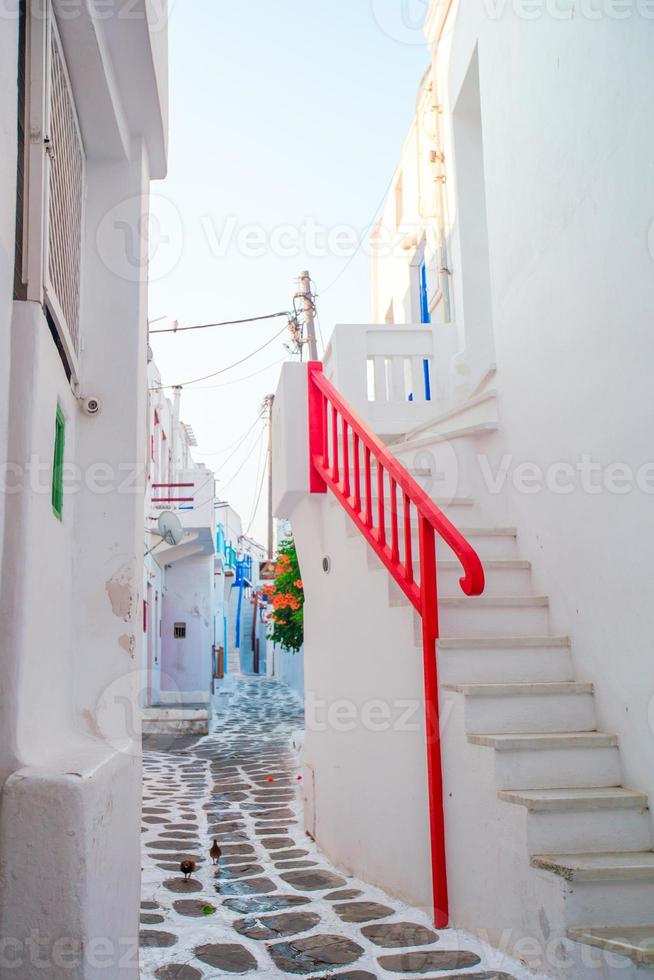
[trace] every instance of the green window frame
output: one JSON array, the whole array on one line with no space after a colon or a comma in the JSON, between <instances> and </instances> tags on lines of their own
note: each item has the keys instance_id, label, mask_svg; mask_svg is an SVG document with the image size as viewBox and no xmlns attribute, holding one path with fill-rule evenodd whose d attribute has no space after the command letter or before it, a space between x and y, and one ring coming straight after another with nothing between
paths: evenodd
<instances>
[{"instance_id":1,"label":"green window frame","mask_svg":"<svg viewBox=\"0 0 654 980\"><path fill-rule=\"evenodd\" d=\"M63 507L63 476L66 420L60 406L56 411L52 482L52 509L58 520L62 521Z\"/></svg>"}]
</instances>

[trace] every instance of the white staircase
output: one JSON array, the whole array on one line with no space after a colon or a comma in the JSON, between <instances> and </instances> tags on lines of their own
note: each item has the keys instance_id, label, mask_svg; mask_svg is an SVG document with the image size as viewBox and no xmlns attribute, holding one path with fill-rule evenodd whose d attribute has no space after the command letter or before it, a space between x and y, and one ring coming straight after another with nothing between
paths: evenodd
<instances>
[{"instance_id":1,"label":"white staircase","mask_svg":"<svg viewBox=\"0 0 654 980\"><path fill-rule=\"evenodd\" d=\"M624 786L618 737L598 729L593 685L576 674L570 640L552 632L548 597L535 592L530 561L521 552L517 529L483 520L483 501L471 490L466 471L478 440L497 426L492 416L496 395L490 392L390 446L481 556L488 580L484 596L469 599L459 590L460 566L443 542L437 542L440 629L439 668L442 690L442 734L446 789L446 819L451 828L448 855L454 925L471 929L486 923L492 941L498 942L505 923L520 922L523 936L535 938L544 951L541 961L530 963L548 975L574 978L635 977L654 968L654 852L648 800L638 789ZM433 491L432 467L414 463L429 448L436 468L452 466L452 442L456 447L457 478L467 491L444 501ZM421 646L421 625L400 588L388 577L389 609L412 611L415 647ZM370 548L367 563L371 572L388 575ZM359 536L355 527L344 517L350 537ZM414 555L418 554L416 525L413 529Z\"/></svg>"},{"instance_id":2,"label":"white staircase","mask_svg":"<svg viewBox=\"0 0 654 980\"><path fill-rule=\"evenodd\" d=\"M522 916L536 935L569 937L567 967L558 967L555 956L542 964L544 972L576 977L634 977L654 963L654 857L651 819L646 795L624 786L618 740L611 732L598 731L592 683L577 678L570 642L550 629L549 597L534 593L530 562L521 554L516 529L482 522L477 499L468 497L445 503L443 510L478 551L488 576L484 596L467 598L457 586L461 568L445 546L439 549L440 672L446 706L443 739L446 782L455 803L446 805L450 821L475 798L470 783L484 766L488 771L479 784L478 805L487 806L480 788L494 783L494 826L507 828L493 839L483 834L481 847L470 840L471 854L491 848L496 852L484 862L497 876L512 875L507 884L532 909ZM487 396L463 413L462 426L457 432L453 415L448 416L449 438L473 442L484 432L479 426L471 433L470 414L489 404ZM392 447L401 460L409 463L418 448L425 449L429 442L422 433ZM391 607L408 602L392 581L388 589ZM448 710L459 716L461 731L446 731ZM465 463L467 449L456 453L466 484ZM516 879L516 851L522 854L521 878ZM457 736L466 739L465 751L453 744ZM434 426L431 439L437 453L439 434ZM523 834L521 842L510 836L517 825ZM475 513L474 523L461 519L465 513ZM416 645L420 639L420 625L416 617ZM417 477L424 485L430 478L423 473ZM454 908L456 916L456 878L454 873Z\"/></svg>"}]
</instances>

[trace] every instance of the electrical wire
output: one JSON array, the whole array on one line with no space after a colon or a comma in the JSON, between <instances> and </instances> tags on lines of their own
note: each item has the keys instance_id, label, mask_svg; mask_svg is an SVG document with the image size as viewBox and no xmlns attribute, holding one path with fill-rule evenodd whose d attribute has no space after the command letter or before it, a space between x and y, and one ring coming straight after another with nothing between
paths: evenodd
<instances>
[{"instance_id":1,"label":"electrical wire","mask_svg":"<svg viewBox=\"0 0 654 980\"><path fill-rule=\"evenodd\" d=\"M266 451L266 444L262 439L256 478L255 476L254 486L259 488L256 497L254 505L245 534L248 535L256 518L261 498L266 472L266 467L264 461L267 455Z\"/></svg>"},{"instance_id":2,"label":"electrical wire","mask_svg":"<svg viewBox=\"0 0 654 980\"><path fill-rule=\"evenodd\" d=\"M259 375L274 367L287 361L287 356L284 357L266 366L258 371L246 376L216 385L210 385L198 387L187 387L184 393L215 390L234 385L250 379Z\"/></svg>"},{"instance_id":3,"label":"electrical wire","mask_svg":"<svg viewBox=\"0 0 654 980\"><path fill-rule=\"evenodd\" d=\"M220 465L223 466L229 461L242 444L248 437L262 417L261 412L243 435L238 437L233 443L221 450L209 452L198 449L199 454L205 456L216 456L234 449L234 453Z\"/></svg>"},{"instance_id":4,"label":"electrical wire","mask_svg":"<svg viewBox=\"0 0 654 980\"><path fill-rule=\"evenodd\" d=\"M359 253L363 245L365 236L370 232L381 209L387 198L395 178L395 172L388 183L382 197L373 214L371 219L364 232L361 236L357 247L335 278L321 291L321 295L328 291L337 283L347 270Z\"/></svg>"},{"instance_id":5,"label":"electrical wire","mask_svg":"<svg viewBox=\"0 0 654 980\"><path fill-rule=\"evenodd\" d=\"M249 535L257 515L259 507L261 501L262 493L266 475L265 465L262 472L255 504L245 535Z\"/></svg>"},{"instance_id":6,"label":"electrical wire","mask_svg":"<svg viewBox=\"0 0 654 980\"><path fill-rule=\"evenodd\" d=\"M178 333L193 330L200 330L223 326L236 325L284 317L288 317L291 315L289 311L282 311L280 312L271 314L233 320L183 327L175 327L149 331L150 335L168 333Z\"/></svg>"},{"instance_id":7,"label":"electrical wire","mask_svg":"<svg viewBox=\"0 0 654 980\"><path fill-rule=\"evenodd\" d=\"M221 494L224 494L225 490L229 487L241 472L250 457L251 453L248 452L241 464L234 474L230 478L220 489ZM259 440L263 440L265 432L265 427L262 427L261 434L260 432ZM259 448L259 444L257 444L257 449Z\"/></svg>"},{"instance_id":8,"label":"electrical wire","mask_svg":"<svg viewBox=\"0 0 654 980\"><path fill-rule=\"evenodd\" d=\"M201 382L225 373L245 362L269 346L283 334L289 328L286 326L254 351L239 360L228 366L210 374L184 382L174 384L153 386L148 390L155 391L164 390L172 388L185 387L189 385Z\"/></svg>"}]
</instances>

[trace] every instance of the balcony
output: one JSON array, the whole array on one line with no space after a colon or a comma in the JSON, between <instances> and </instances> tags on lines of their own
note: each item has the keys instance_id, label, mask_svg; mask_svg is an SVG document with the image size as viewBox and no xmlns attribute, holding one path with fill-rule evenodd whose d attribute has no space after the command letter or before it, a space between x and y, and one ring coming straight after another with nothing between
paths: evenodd
<instances>
[{"instance_id":1,"label":"balcony","mask_svg":"<svg viewBox=\"0 0 654 980\"><path fill-rule=\"evenodd\" d=\"M413 325L400 326L378 325L337 325L325 353L324 366L326 376L338 387L360 417L382 438L390 439L428 422L437 415L449 397L451 364L456 350L456 332L451 326Z\"/></svg>"},{"instance_id":2,"label":"balcony","mask_svg":"<svg viewBox=\"0 0 654 980\"><path fill-rule=\"evenodd\" d=\"M181 471L173 482L157 483L152 484L148 519L150 532L156 534L156 523L160 514L165 511L172 511L179 518L186 533L180 545L175 546L163 545L154 553L160 564L168 564L194 554L214 555L216 549L214 515L215 481L213 472L203 468Z\"/></svg>"}]
</instances>

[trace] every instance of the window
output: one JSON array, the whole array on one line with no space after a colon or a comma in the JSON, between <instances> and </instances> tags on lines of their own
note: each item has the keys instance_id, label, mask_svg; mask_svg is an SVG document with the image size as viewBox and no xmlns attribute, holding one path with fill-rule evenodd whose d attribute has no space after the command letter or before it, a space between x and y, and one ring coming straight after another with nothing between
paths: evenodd
<instances>
[{"instance_id":1,"label":"window","mask_svg":"<svg viewBox=\"0 0 654 980\"><path fill-rule=\"evenodd\" d=\"M62 410L58 406L55 421L55 431L52 480L52 507L55 515L61 522L63 511L63 478L65 435L65 419Z\"/></svg>"},{"instance_id":2,"label":"window","mask_svg":"<svg viewBox=\"0 0 654 980\"><path fill-rule=\"evenodd\" d=\"M51 0L45 0L40 4L25 4L21 9L21 50L19 61L19 161L17 208L18 214L15 284L15 297L37 302L46 308L49 323L68 376L77 376L80 350L80 301L86 159L68 72ZM24 152L21 157L21 138Z\"/></svg>"},{"instance_id":3,"label":"window","mask_svg":"<svg viewBox=\"0 0 654 980\"><path fill-rule=\"evenodd\" d=\"M186 639L186 623L174 623L174 639Z\"/></svg>"}]
</instances>

